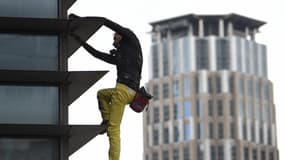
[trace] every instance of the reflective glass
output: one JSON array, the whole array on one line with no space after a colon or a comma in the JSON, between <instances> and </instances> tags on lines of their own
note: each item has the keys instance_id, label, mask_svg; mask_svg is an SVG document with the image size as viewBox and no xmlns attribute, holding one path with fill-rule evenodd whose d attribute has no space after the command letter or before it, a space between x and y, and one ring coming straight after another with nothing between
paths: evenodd
<instances>
[{"instance_id":1,"label":"reflective glass","mask_svg":"<svg viewBox=\"0 0 285 160\"><path fill-rule=\"evenodd\" d=\"M177 126L174 126L174 142L178 142L180 139L180 137L179 126L175 125Z\"/></svg>"},{"instance_id":2,"label":"reflective glass","mask_svg":"<svg viewBox=\"0 0 285 160\"><path fill-rule=\"evenodd\" d=\"M58 0L1 0L0 3L0 16L5 17L25 17L44 18L57 18L58 16Z\"/></svg>"},{"instance_id":3,"label":"reflective glass","mask_svg":"<svg viewBox=\"0 0 285 160\"><path fill-rule=\"evenodd\" d=\"M209 54L208 56L209 51L208 42L209 44L208 40L204 39L197 39L196 42L196 59L197 69L208 69L209 65Z\"/></svg>"},{"instance_id":4,"label":"reflective glass","mask_svg":"<svg viewBox=\"0 0 285 160\"><path fill-rule=\"evenodd\" d=\"M217 39L216 42L216 46L217 62L217 66L218 70L225 69L229 69L230 65L230 56L229 52L230 54L229 41L226 39Z\"/></svg>"},{"instance_id":5,"label":"reflective glass","mask_svg":"<svg viewBox=\"0 0 285 160\"><path fill-rule=\"evenodd\" d=\"M251 60L250 55L251 55L250 48L250 42L249 41L245 41L245 59L246 63L245 61L246 65L246 73L250 74L251 72L250 68L251 62L250 64Z\"/></svg>"},{"instance_id":6,"label":"reflective glass","mask_svg":"<svg viewBox=\"0 0 285 160\"><path fill-rule=\"evenodd\" d=\"M181 118L181 114L182 110L181 112L182 106L181 108L181 103L177 103L177 101L174 105L174 119L176 120Z\"/></svg>"},{"instance_id":7,"label":"reflective glass","mask_svg":"<svg viewBox=\"0 0 285 160\"><path fill-rule=\"evenodd\" d=\"M52 86L6 86L0 85L0 99L1 103L0 108L0 123L19 124L58 124L59 108L59 102L58 97L59 99L58 87Z\"/></svg>"},{"instance_id":8,"label":"reflective glass","mask_svg":"<svg viewBox=\"0 0 285 160\"><path fill-rule=\"evenodd\" d=\"M54 139L16 139L0 138L0 159L3 160L58 160L59 155L58 154L58 142Z\"/></svg>"},{"instance_id":9,"label":"reflective glass","mask_svg":"<svg viewBox=\"0 0 285 160\"><path fill-rule=\"evenodd\" d=\"M191 115L191 102L189 100L185 100L184 103L184 118L189 118Z\"/></svg>"},{"instance_id":10,"label":"reflective glass","mask_svg":"<svg viewBox=\"0 0 285 160\"><path fill-rule=\"evenodd\" d=\"M190 42L188 37L186 37L182 39L183 43L182 42L183 46L183 69L184 73L188 73L190 70L190 59L189 61L190 53Z\"/></svg>"},{"instance_id":11,"label":"reflective glass","mask_svg":"<svg viewBox=\"0 0 285 160\"><path fill-rule=\"evenodd\" d=\"M152 45L152 66L153 78L158 78L159 76L159 65L158 50L158 45L156 44L154 45Z\"/></svg>"},{"instance_id":12,"label":"reflective glass","mask_svg":"<svg viewBox=\"0 0 285 160\"><path fill-rule=\"evenodd\" d=\"M163 53L162 51L163 58L162 56L163 60L163 76L168 76L169 72L169 53L168 44L166 40L163 40L162 47L163 51L162 49Z\"/></svg>"},{"instance_id":13,"label":"reflective glass","mask_svg":"<svg viewBox=\"0 0 285 160\"><path fill-rule=\"evenodd\" d=\"M163 98L169 98L169 86L168 82L164 82L166 83L163 83Z\"/></svg>"},{"instance_id":14,"label":"reflective glass","mask_svg":"<svg viewBox=\"0 0 285 160\"><path fill-rule=\"evenodd\" d=\"M184 124L184 137L185 141L188 141L192 139L192 134L191 127L189 123L185 123L187 124Z\"/></svg>"},{"instance_id":15,"label":"reflective glass","mask_svg":"<svg viewBox=\"0 0 285 160\"><path fill-rule=\"evenodd\" d=\"M267 77L267 50L265 45L261 45L261 52L262 66L262 75L263 77Z\"/></svg>"},{"instance_id":16,"label":"reflective glass","mask_svg":"<svg viewBox=\"0 0 285 160\"><path fill-rule=\"evenodd\" d=\"M179 84L179 80L174 80L173 83L173 97L180 97L180 90L179 87L180 89Z\"/></svg>"},{"instance_id":17,"label":"reflective glass","mask_svg":"<svg viewBox=\"0 0 285 160\"><path fill-rule=\"evenodd\" d=\"M173 45L172 49L173 47L172 59L173 63L172 68L173 66L172 70L172 73L175 74L181 73L180 72L180 64L181 62L179 61L180 57L180 52L179 43L179 39L175 40L174 40L172 44L173 44Z\"/></svg>"},{"instance_id":18,"label":"reflective glass","mask_svg":"<svg viewBox=\"0 0 285 160\"><path fill-rule=\"evenodd\" d=\"M190 78L188 77L184 77L184 84L183 88L184 92L184 97L186 97L190 96L190 89L191 91L190 84Z\"/></svg>"},{"instance_id":19,"label":"reflective glass","mask_svg":"<svg viewBox=\"0 0 285 160\"><path fill-rule=\"evenodd\" d=\"M242 72L242 54L241 47L242 49L241 45L242 41L241 43L241 38L237 37L236 38L236 47L237 61L237 65L238 71Z\"/></svg>"},{"instance_id":20,"label":"reflective glass","mask_svg":"<svg viewBox=\"0 0 285 160\"><path fill-rule=\"evenodd\" d=\"M259 60L258 51L258 44L254 42L253 43L253 49L252 47L253 51L253 54L252 52L253 56L253 63L254 67L253 65L254 73L256 75L258 75L259 65L260 64L258 60Z\"/></svg>"},{"instance_id":21,"label":"reflective glass","mask_svg":"<svg viewBox=\"0 0 285 160\"><path fill-rule=\"evenodd\" d=\"M0 69L21 70L58 70L58 37L54 35L30 35L8 34L0 34Z\"/></svg>"},{"instance_id":22,"label":"reflective glass","mask_svg":"<svg viewBox=\"0 0 285 160\"><path fill-rule=\"evenodd\" d=\"M203 104L202 100L197 100L197 115L198 117L202 117L203 115Z\"/></svg>"}]
</instances>

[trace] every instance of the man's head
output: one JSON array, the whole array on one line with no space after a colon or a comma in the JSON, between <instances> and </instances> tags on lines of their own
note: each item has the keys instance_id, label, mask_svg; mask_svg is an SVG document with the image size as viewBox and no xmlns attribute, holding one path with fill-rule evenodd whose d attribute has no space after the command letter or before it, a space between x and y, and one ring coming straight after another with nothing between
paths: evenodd
<instances>
[{"instance_id":1,"label":"man's head","mask_svg":"<svg viewBox=\"0 0 285 160\"><path fill-rule=\"evenodd\" d=\"M120 46L121 39L122 41L122 36L120 34L116 33L114 35L114 40L113 45L116 49L117 48Z\"/></svg>"}]
</instances>

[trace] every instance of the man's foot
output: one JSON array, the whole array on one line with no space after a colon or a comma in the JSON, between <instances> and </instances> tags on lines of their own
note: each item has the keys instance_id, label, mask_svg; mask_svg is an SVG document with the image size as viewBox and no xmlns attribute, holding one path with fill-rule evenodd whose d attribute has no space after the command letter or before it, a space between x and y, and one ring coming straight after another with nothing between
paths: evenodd
<instances>
[{"instance_id":1,"label":"man's foot","mask_svg":"<svg viewBox=\"0 0 285 160\"><path fill-rule=\"evenodd\" d=\"M77 19L81 17L76 15L72 13L68 16L70 20L71 19Z\"/></svg>"},{"instance_id":2,"label":"man's foot","mask_svg":"<svg viewBox=\"0 0 285 160\"><path fill-rule=\"evenodd\" d=\"M103 129L99 134L101 135L107 132L108 122L108 120L103 120L100 125L100 126L104 127L104 131Z\"/></svg>"}]
</instances>

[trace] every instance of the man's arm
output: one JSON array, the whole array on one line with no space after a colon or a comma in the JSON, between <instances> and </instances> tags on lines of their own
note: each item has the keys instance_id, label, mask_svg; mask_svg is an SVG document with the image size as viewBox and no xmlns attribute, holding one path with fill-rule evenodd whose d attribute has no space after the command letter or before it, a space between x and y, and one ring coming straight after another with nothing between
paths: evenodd
<instances>
[{"instance_id":1,"label":"man's arm","mask_svg":"<svg viewBox=\"0 0 285 160\"><path fill-rule=\"evenodd\" d=\"M84 41L77 35L73 33L70 35L79 42L85 49L86 50L92 55L95 57L100 59L108 63L112 64L116 64L116 60L115 57L109 54L102 52L99 51L95 49L87 43Z\"/></svg>"}]
</instances>

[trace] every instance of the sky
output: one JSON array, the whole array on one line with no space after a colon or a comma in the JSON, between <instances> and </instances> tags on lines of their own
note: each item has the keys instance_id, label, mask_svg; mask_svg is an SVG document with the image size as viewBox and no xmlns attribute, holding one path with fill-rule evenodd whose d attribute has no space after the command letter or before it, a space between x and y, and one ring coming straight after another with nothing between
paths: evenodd
<instances>
[{"instance_id":1,"label":"sky","mask_svg":"<svg viewBox=\"0 0 285 160\"><path fill-rule=\"evenodd\" d=\"M143 86L149 79L148 70L151 41L150 43L150 33L151 29L150 22L192 13L197 14L225 14L234 13L259 20L267 22L264 26L261 27L256 37L256 42L267 45L268 71L268 79L273 82L274 100L276 109L277 131L277 136L280 160L285 158L285 128L282 124L285 120L283 113L285 113L283 97L285 88L285 74L280 71L285 68L284 57L284 51L285 23L283 15L285 15L285 8L281 0L182 0L106 0L102 1L88 0L79 0L70 8L69 13L74 13L80 16L96 16L105 17L133 30L137 35L141 42L144 58L142 84ZM69 71L87 71L108 70L109 72L71 105L69 109L69 124L99 124L101 119L97 104L96 94L99 89L115 87L116 75L115 66L105 63L93 57L81 47L69 60ZM135 113L128 107L126 107L121 126L121 160L129 160L134 159L139 160L143 160L143 129L142 114ZM72 155L69 160L95 160L93 159L107 160L109 146L106 134L96 137ZM104 26L87 41L98 50L108 52L112 47L112 40L114 32Z\"/></svg>"}]
</instances>

